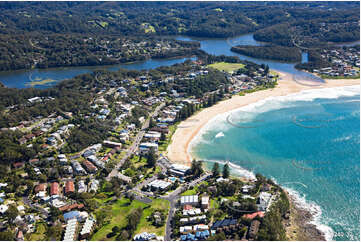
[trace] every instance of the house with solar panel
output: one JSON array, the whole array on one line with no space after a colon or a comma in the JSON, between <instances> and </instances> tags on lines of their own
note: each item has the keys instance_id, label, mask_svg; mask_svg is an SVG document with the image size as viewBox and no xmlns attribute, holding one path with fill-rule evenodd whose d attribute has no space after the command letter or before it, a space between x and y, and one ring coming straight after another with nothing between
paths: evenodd
<instances>
[{"instance_id":1,"label":"house with solar panel","mask_svg":"<svg viewBox=\"0 0 361 242\"><path fill-rule=\"evenodd\" d=\"M229 233L237 230L239 226L237 219L224 219L222 220L217 220L216 223L215 221L211 227L211 233L212 235L216 233L221 232Z\"/></svg>"}]
</instances>

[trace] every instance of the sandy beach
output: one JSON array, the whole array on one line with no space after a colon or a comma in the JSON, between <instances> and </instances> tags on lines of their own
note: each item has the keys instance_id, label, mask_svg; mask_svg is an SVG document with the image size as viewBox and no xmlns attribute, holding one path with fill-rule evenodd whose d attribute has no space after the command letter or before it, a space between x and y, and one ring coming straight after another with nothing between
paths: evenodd
<instances>
[{"instance_id":1,"label":"sandy beach","mask_svg":"<svg viewBox=\"0 0 361 242\"><path fill-rule=\"evenodd\" d=\"M300 81L296 82L292 80L292 76L284 73L280 73L280 79L277 86L275 88L251 93L244 96L235 95L231 98L223 101L211 107L205 109L184 121L179 124L177 129L172 138L171 144L167 150L167 156L171 162L180 164L189 165L192 159L191 155L188 151L188 148L191 142L196 136L198 133L211 119L220 114L228 112L242 107L269 97L283 96L305 90L355 85L360 85L360 79L344 79L326 80L326 82L316 86L309 83Z\"/></svg>"}]
</instances>

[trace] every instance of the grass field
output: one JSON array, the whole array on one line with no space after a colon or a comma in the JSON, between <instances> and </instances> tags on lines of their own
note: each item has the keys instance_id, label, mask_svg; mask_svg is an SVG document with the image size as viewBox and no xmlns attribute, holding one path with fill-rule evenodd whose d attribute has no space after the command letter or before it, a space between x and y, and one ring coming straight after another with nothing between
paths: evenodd
<instances>
[{"instance_id":1,"label":"grass field","mask_svg":"<svg viewBox=\"0 0 361 242\"><path fill-rule=\"evenodd\" d=\"M230 63L222 62L218 62L213 64L211 64L207 66L221 71L230 72L240 69L245 67L245 65L240 63Z\"/></svg>"},{"instance_id":2,"label":"grass field","mask_svg":"<svg viewBox=\"0 0 361 242\"><path fill-rule=\"evenodd\" d=\"M129 199L128 199L122 198L124 199L119 200L111 206L111 218L110 222L101 228L93 235L91 240L96 241L112 240L114 241L115 240L115 236L107 239L106 235L111 232L113 227L115 226L119 226L120 228L126 225L127 223L126 218L128 214L131 210L139 207L143 207L143 208L147 205L145 204L134 200L130 205L129 203Z\"/></svg>"},{"instance_id":3,"label":"grass field","mask_svg":"<svg viewBox=\"0 0 361 242\"><path fill-rule=\"evenodd\" d=\"M152 226L150 222L148 222L146 218L156 209L165 209L168 211L170 205L168 201L161 199L156 199L151 202L153 203L147 204L143 203L136 200L129 204L130 200L125 198L120 199L111 206L111 218L110 222L101 228L92 236L91 241L114 241L116 236L111 237L107 239L106 235L111 232L113 227L117 226L121 228L127 225L127 216L132 210L140 207L144 209L140 222L137 227L136 234L142 232L146 231L150 233L155 233L160 236L164 236L165 230L165 226L159 227L159 228Z\"/></svg>"},{"instance_id":4,"label":"grass field","mask_svg":"<svg viewBox=\"0 0 361 242\"><path fill-rule=\"evenodd\" d=\"M31 234L29 240L33 241L37 241L44 240L45 238L46 227L45 224L41 223L40 223L38 224L37 224L36 228L36 232Z\"/></svg>"},{"instance_id":5,"label":"grass field","mask_svg":"<svg viewBox=\"0 0 361 242\"><path fill-rule=\"evenodd\" d=\"M147 221L147 217L151 215L155 210L165 210L167 214L169 209L170 205L169 201L161 199L156 199L149 205L151 205L150 207L143 210L143 214L139 223L136 230L135 234L141 233L143 232L154 233L159 236L164 236L165 234L165 223L164 225L160 227L156 227L151 224L151 222Z\"/></svg>"},{"instance_id":6,"label":"grass field","mask_svg":"<svg viewBox=\"0 0 361 242\"><path fill-rule=\"evenodd\" d=\"M172 137L176 130L177 126L180 122L178 122L168 127L169 128L169 132L166 137L166 140L164 141L160 141L159 148L157 149L161 152L165 152L166 151L168 146L171 142Z\"/></svg>"}]
</instances>

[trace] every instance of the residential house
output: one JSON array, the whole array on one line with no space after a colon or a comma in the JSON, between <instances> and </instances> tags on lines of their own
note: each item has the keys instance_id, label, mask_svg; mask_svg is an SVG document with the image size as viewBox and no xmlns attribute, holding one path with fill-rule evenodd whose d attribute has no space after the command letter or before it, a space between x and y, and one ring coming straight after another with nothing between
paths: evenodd
<instances>
[{"instance_id":1,"label":"residential house","mask_svg":"<svg viewBox=\"0 0 361 242\"><path fill-rule=\"evenodd\" d=\"M259 211L266 211L268 207L271 200L272 194L265 192L260 192L257 202L257 206Z\"/></svg>"},{"instance_id":2,"label":"residential house","mask_svg":"<svg viewBox=\"0 0 361 242\"><path fill-rule=\"evenodd\" d=\"M201 205L202 209L209 209L209 196L202 196L201 201Z\"/></svg>"},{"instance_id":3,"label":"residential house","mask_svg":"<svg viewBox=\"0 0 361 242\"><path fill-rule=\"evenodd\" d=\"M84 180L80 180L78 183L78 193L83 193L87 191L87 187L84 182Z\"/></svg>"},{"instance_id":4,"label":"residential house","mask_svg":"<svg viewBox=\"0 0 361 242\"><path fill-rule=\"evenodd\" d=\"M155 151L156 153L158 150L158 144L154 143L144 142L145 143L140 143L139 148L139 150L141 154L146 154L151 150Z\"/></svg>"},{"instance_id":5,"label":"residential house","mask_svg":"<svg viewBox=\"0 0 361 242\"><path fill-rule=\"evenodd\" d=\"M24 162L15 162L17 163L13 163L13 167L16 169L23 168L24 166Z\"/></svg>"},{"instance_id":6,"label":"residential house","mask_svg":"<svg viewBox=\"0 0 361 242\"><path fill-rule=\"evenodd\" d=\"M78 222L76 218L71 218L73 219L68 219L66 227L63 241L72 241L76 240L76 233L78 225ZM65 215L64 216L65 218Z\"/></svg>"},{"instance_id":7,"label":"residential house","mask_svg":"<svg viewBox=\"0 0 361 242\"><path fill-rule=\"evenodd\" d=\"M261 211L257 211L259 212L255 212L250 214L246 214L242 216L244 218L253 220L254 218L258 216L259 217L261 218L264 217L265 213Z\"/></svg>"},{"instance_id":8,"label":"residential house","mask_svg":"<svg viewBox=\"0 0 361 242\"><path fill-rule=\"evenodd\" d=\"M54 181L51 185L50 190L50 194L51 196L55 195L59 195L60 194L59 183L55 182Z\"/></svg>"},{"instance_id":9,"label":"residential house","mask_svg":"<svg viewBox=\"0 0 361 242\"><path fill-rule=\"evenodd\" d=\"M224 232L235 231L237 229L238 225L237 219L222 219L224 220L219 220L213 223L211 230L215 230L217 232Z\"/></svg>"},{"instance_id":10,"label":"residential house","mask_svg":"<svg viewBox=\"0 0 361 242\"><path fill-rule=\"evenodd\" d=\"M80 239L85 239L90 235L94 228L96 223L96 220L92 217L88 217L85 222L81 231L80 232Z\"/></svg>"},{"instance_id":11,"label":"residential house","mask_svg":"<svg viewBox=\"0 0 361 242\"><path fill-rule=\"evenodd\" d=\"M250 240L254 240L256 239L260 224L260 221L257 220L253 220L251 223L251 224L248 231L248 239Z\"/></svg>"},{"instance_id":12,"label":"residential house","mask_svg":"<svg viewBox=\"0 0 361 242\"><path fill-rule=\"evenodd\" d=\"M65 185L65 194L67 195L71 193L74 193L75 192L74 183L73 181L69 180L68 180Z\"/></svg>"},{"instance_id":13,"label":"residential house","mask_svg":"<svg viewBox=\"0 0 361 242\"><path fill-rule=\"evenodd\" d=\"M87 172L91 173L95 173L97 170L97 169L92 163L87 160L84 160L82 163L85 167L87 171Z\"/></svg>"},{"instance_id":14,"label":"residential house","mask_svg":"<svg viewBox=\"0 0 361 242\"><path fill-rule=\"evenodd\" d=\"M188 196L182 196L181 199L181 206L188 205L196 206L199 205L198 196L199 195L190 195Z\"/></svg>"},{"instance_id":15,"label":"residential house","mask_svg":"<svg viewBox=\"0 0 361 242\"><path fill-rule=\"evenodd\" d=\"M106 140L106 141L103 142L104 146L108 147L113 148L121 147L122 145L122 143L115 142Z\"/></svg>"},{"instance_id":16,"label":"residential house","mask_svg":"<svg viewBox=\"0 0 361 242\"><path fill-rule=\"evenodd\" d=\"M34 192L37 193L41 191L45 192L47 188L47 184L43 183L41 184L39 184L35 187Z\"/></svg>"},{"instance_id":17,"label":"residential house","mask_svg":"<svg viewBox=\"0 0 361 242\"><path fill-rule=\"evenodd\" d=\"M86 174L86 172L82 166L81 166L79 162L75 161L72 161L71 163L74 170L76 174L80 175L85 174Z\"/></svg>"},{"instance_id":18,"label":"residential house","mask_svg":"<svg viewBox=\"0 0 361 242\"><path fill-rule=\"evenodd\" d=\"M98 190L99 186L99 181L94 179L95 180L90 181L89 188L89 192L93 191L96 192Z\"/></svg>"}]
</instances>

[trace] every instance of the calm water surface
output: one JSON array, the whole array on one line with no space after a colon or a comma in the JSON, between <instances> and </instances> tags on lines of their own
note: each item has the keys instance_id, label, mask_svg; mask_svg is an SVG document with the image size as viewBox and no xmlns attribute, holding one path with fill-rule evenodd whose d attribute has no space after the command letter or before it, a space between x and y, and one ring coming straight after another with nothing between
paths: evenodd
<instances>
[{"instance_id":1,"label":"calm water surface","mask_svg":"<svg viewBox=\"0 0 361 242\"><path fill-rule=\"evenodd\" d=\"M188 59L194 60L196 58L177 58L173 59L150 59L145 61L127 64L122 64L110 66L78 67L55 68L26 70L4 72L0 72L0 81L9 87L24 88L29 87L29 82L49 79L59 81L71 78L77 75L93 72L96 69L105 69L113 71L119 70L121 68L139 70L144 70L153 69L162 66L169 66L177 63L181 63ZM201 45L201 49L210 54L219 55L238 56L243 60L248 60L260 64L265 64L269 65L271 69L293 74L299 78L319 81L322 82L322 79L316 78L312 75L295 69L294 67L295 63L287 63L253 58L238 54L231 51L230 50L232 46L243 44L244 45L254 45L258 46L264 44L253 39L253 33L232 38L222 39L191 38L184 36L177 36L175 39L189 41L199 41ZM56 84L56 82L52 82L45 85L37 85L36 88L46 88ZM307 54L303 53L302 62L307 61Z\"/></svg>"}]
</instances>

